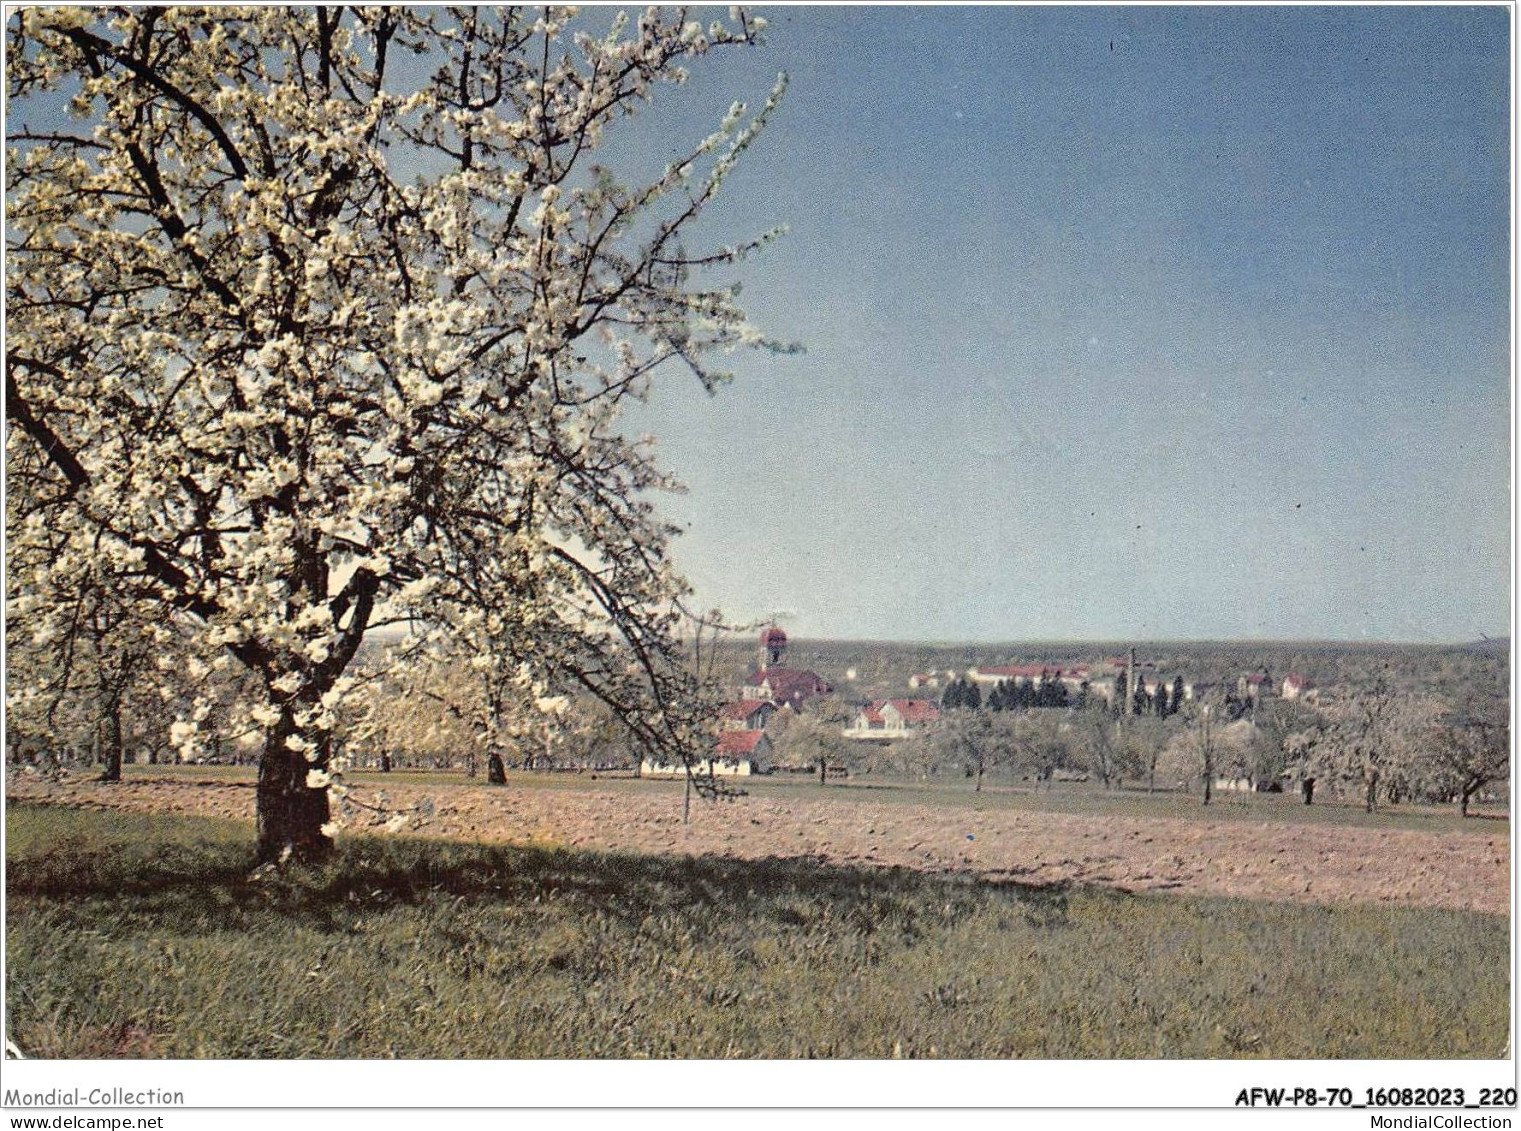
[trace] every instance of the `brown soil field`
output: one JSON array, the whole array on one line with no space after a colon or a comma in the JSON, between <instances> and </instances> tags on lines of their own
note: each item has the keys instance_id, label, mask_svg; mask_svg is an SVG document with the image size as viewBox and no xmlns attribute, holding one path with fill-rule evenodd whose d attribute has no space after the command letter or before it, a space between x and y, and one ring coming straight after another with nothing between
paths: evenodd
<instances>
[{"instance_id":1,"label":"brown soil field","mask_svg":"<svg viewBox=\"0 0 1521 1131\"><path fill-rule=\"evenodd\" d=\"M1096 884L1131 891L1164 890L1182 893L1302 902L1393 903L1508 914L1510 862L1509 837L1309 824L1143 817L959 809L954 806L746 796L712 803L694 800L690 824L682 825L680 791L652 783L649 791L400 784L384 789L389 806L403 809L431 801L432 812L408 823L412 834L490 842L572 847L650 854L716 854L742 858L809 857L824 863L970 873L987 879L1033 884ZM254 783L150 777L111 785L82 780L57 782L23 773L9 778L8 797L90 808L206 815L253 820ZM377 790L362 787L355 795L375 800Z\"/></svg>"}]
</instances>

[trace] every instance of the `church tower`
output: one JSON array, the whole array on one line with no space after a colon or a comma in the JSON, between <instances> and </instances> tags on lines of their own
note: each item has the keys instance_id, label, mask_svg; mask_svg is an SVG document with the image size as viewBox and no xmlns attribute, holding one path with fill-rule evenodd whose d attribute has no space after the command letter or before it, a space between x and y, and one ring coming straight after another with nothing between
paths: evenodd
<instances>
[{"instance_id":1,"label":"church tower","mask_svg":"<svg viewBox=\"0 0 1521 1131\"><path fill-rule=\"evenodd\" d=\"M782 663L787 643L787 635L779 627L772 625L762 631L760 638L759 663L759 670L764 673L768 668Z\"/></svg>"}]
</instances>

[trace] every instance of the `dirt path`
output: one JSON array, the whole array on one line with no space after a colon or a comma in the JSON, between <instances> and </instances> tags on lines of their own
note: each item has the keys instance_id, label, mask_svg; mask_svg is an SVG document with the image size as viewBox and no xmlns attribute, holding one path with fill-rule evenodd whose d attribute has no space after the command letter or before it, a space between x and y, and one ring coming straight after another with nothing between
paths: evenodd
<instances>
[{"instance_id":1,"label":"dirt path","mask_svg":"<svg viewBox=\"0 0 1521 1131\"><path fill-rule=\"evenodd\" d=\"M995 812L864 801L772 799L750 796L714 805L694 804L691 826L682 827L679 794L654 787L649 792L401 785L385 790L392 806L407 807L431 799L435 810L410 826L418 834L503 843L548 844L645 853L720 854L743 858L810 856L841 864L964 871L1034 883L1073 882L1115 887L1304 902L1386 902L1508 914L1510 855L1508 837L1319 825L1006 811ZM151 779L108 786L84 781L58 784L21 774L8 781L8 796L94 808L202 814L252 820L253 783Z\"/></svg>"}]
</instances>

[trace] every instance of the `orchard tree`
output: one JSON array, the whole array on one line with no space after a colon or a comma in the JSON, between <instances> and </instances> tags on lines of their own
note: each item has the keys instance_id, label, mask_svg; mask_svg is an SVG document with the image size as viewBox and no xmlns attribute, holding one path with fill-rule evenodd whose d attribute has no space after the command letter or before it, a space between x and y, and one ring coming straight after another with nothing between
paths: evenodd
<instances>
[{"instance_id":1,"label":"orchard tree","mask_svg":"<svg viewBox=\"0 0 1521 1131\"><path fill-rule=\"evenodd\" d=\"M856 743L842 735L842 720L822 704L811 704L802 713L778 712L768 730L772 736L778 759L787 764L812 766L818 770L820 785L827 784L829 766L844 767L854 759Z\"/></svg>"},{"instance_id":2,"label":"orchard tree","mask_svg":"<svg viewBox=\"0 0 1521 1131\"><path fill-rule=\"evenodd\" d=\"M1032 776L1038 785L1043 782L1051 786L1056 771L1065 767L1069 750L1069 739L1063 722L1048 715L1032 715L1015 720L1007 739L1007 758L1025 772Z\"/></svg>"},{"instance_id":3,"label":"orchard tree","mask_svg":"<svg viewBox=\"0 0 1521 1131\"><path fill-rule=\"evenodd\" d=\"M157 606L156 639L203 664L241 664L260 689L248 709L262 730L256 825L261 859L319 859L330 847L335 717L351 685L347 672L368 630L404 620L468 652L496 649L507 672L526 664L549 697L574 689L607 703L639 743L690 763L709 739L680 635L684 583L668 561L669 528L656 517L647 493L672 485L646 445L619 432L620 410L664 367L686 368L709 391L726 379L711 356L746 346L776 347L745 322L730 284L713 280L767 238L691 252L695 224L777 104L781 83L756 114L736 102L710 136L669 154L663 171L625 180L598 160L605 143L703 56L752 44L763 23L740 10L705 27L680 10L599 19L595 31L575 31L570 10L505 8L32 8L17 9L8 22L7 447L10 466L26 468L7 513L12 608L44 639L64 634L77 612L56 578L103 574L127 601ZM197 742L190 717L180 721L183 750Z\"/></svg>"},{"instance_id":4,"label":"orchard tree","mask_svg":"<svg viewBox=\"0 0 1521 1131\"><path fill-rule=\"evenodd\" d=\"M1101 782L1104 789L1110 789L1115 780L1122 778L1126 769L1122 755L1124 744L1124 727L1108 716L1107 712L1083 714L1073 725L1074 750L1088 771Z\"/></svg>"},{"instance_id":5,"label":"orchard tree","mask_svg":"<svg viewBox=\"0 0 1521 1131\"><path fill-rule=\"evenodd\" d=\"M1471 799L1488 784L1508 779L1510 764L1510 733L1507 704L1499 700L1464 703L1442 717L1434 728L1427 749L1428 769L1442 793L1457 800L1460 814L1467 818Z\"/></svg>"},{"instance_id":6,"label":"orchard tree","mask_svg":"<svg viewBox=\"0 0 1521 1131\"><path fill-rule=\"evenodd\" d=\"M129 726L124 716L136 684L149 675L157 649L151 635L130 608L109 599L104 589L89 584L69 595L72 616L55 634L26 632L15 613L8 625L8 657L12 669L30 672L31 681L15 681L7 691L8 723L13 732L30 735L61 760L79 761L87 750L90 762L100 765L102 782L120 782Z\"/></svg>"},{"instance_id":7,"label":"orchard tree","mask_svg":"<svg viewBox=\"0 0 1521 1131\"><path fill-rule=\"evenodd\" d=\"M944 715L939 719L916 731L914 736L895 745L936 768L960 765L965 775L975 779L975 791L980 792L986 772L1002 763L1010 749L1006 738L1015 722L1009 716L975 711L956 711Z\"/></svg>"},{"instance_id":8,"label":"orchard tree","mask_svg":"<svg viewBox=\"0 0 1521 1131\"><path fill-rule=\"evenodd\" d=\"M1223 741L1215 707L1211 704L1198 704L1182 714L1183 727L1161 752L1161 758L1153 760L1151 773L1154 778L1157 765L1164 765L1169 775L1177 773L1185 780L1191 778L1202 783L1202 803L1207 806L1212 801L1215 778L1219 772L1222 760L1229 755L1228 745Z\"/></svg>"},{"instance_id":9,"label":"orchard tree","mask_svg":"<svg viewBox=\"0 0 1521 1131\"><path fill-rule=\"evenodd\" d=\"M1171 737L1177 729L1177 723L1145 718L1129 718L1123 722L1119 752L1119 764L1124 774L1146 780L1148 793L1155 792L1157 771Z\"/></svg>"},{"instance_id":10,"label":"orchard tree","mask_svg":"<svg viewBox=\"0 0 1521 1131\"><path fill-rule=\"evenodd\" d=\"M1441 710L1437 701L1402 690L1382 674L1369 684L1346 693L1322 708L1324 727L1314 747L1318 771L1358 785L1363 793L1365 810L1372 813L1377 804L1381 786L1409 780L1431 737L1432 727Z\"/></svg>"}]
</instances>

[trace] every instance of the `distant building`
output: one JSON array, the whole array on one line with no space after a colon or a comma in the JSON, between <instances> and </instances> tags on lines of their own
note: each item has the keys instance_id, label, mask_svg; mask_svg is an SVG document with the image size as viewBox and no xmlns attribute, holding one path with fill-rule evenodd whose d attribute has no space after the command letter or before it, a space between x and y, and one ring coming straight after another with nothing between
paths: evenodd
<instances>
[{"instance_id":1,"label":"distant building","mask_svg":"<svg viewBox=\"0 0 1521 1131\"><path fill-rule=\"evenodd\" d=\"M1115 702L1116 696L1122 694L1123 676L1119 677L1101 677L1089 682L1089 693L1102 699L1112 707Z\"/></svg>"},{"instance_id":2,"label":"distant building","mask_svg":"<svg viewBox=\"0 0 1521 1131\"><path fill-rule=\"evenodd\" d=\"M779 707L799 708L810 699L833 693L833 687L812 671L787 668L779 665L783 662L787 645L787 636L780 628L773 626L761 632L759 668L738 691L740 699L769 701Z\"/></svg>"},{"instance_id":3,"label":"distant building","mask_svg":"<svg viewBox=\"0 0 1521 1131\"><path fill-rule=\"evenodd\" d=\"M912 689L917 689L921 687L938 688L942 681L937 673L930 672L928 673L915 673L909 677L908 686Z\"/></svg>"},{"instance_id":4,"label":"distant building","mask_svg":"<svg viewBox=\"0 0 1521 1131\"><path fill-rule=\"evenodd\" d=\"M720 731L739 730L759 731L763 729L776 708L775 704L767 700L754 698L724 705L720 713L719 726Z\"/></svg>"},{"instance_id":5,"label":"distant building","mask_svg":"<svg viewBox=\"0 0 1521 1131\"><path fill-rule=\"evenodd\" d=\"M1091 684L1091 671L1088 665L1062 665L1031 663L1025 664L978 667L970 669L967 673L968 680L977 683L994 685L1005 682L1012 684L1023 682L1037 690L1047 683L1053 681L1062 683L1069 693L1074 696L1082 692L1085 686Z\"/></svg>"},{"instance_id":6,"label":"distant building","mask_svg":"<svg viewBox=\"0 0 1521 1131\"><path fill-rule=\"evenodd\" d=\"M844 736L859 739L888 739L905 737L911 730L939 719L941 712L938 704L932 700L910 699L875 700L860 711L850 727L841 732Z\"/></svg>"},{"instance_id":7,"label":"distant building","mask_svg":"<svg viewBox=\"0 0 1521 1131\"><path fill-rule=\"evenodd\" d=\"M1243 776L1229 777L1218 776L1213 779L1213 789L1217 792L1241 792L1250 793L1256 790L1255 784L1251 778Z\"/></svg>"},{"instance_id":8,"label":"distant building","mask_svg":"<svg viewBox=\"0 0 1521 1131\"><path fill-rule=\"evenodd\" d=\"M833 687L812 671L783 668L772 668L764 672L758 672L751 676L743 690L748 697L767 700L781 707L790 707L795 710L811 699L833 693Z\"/></svg>"},{"instance_id":9,"label":"distant building","mask_svg":"<svg viewBox=\"0 0 1521 1131\"><path fill-rule=\"evenodd\" d=\"M763 672L773 665L779 664L783 657L788 641L787 635L780 627L773 625L763 630L760 637L759 670Z\"/></svg>"},{"instance_id":10,"label":"distant building","mask_svg":"<svg viewBox=\"0 0 1521 1131\"><path fill-rule=\"evenodd\" d=\"M728 776L748 776L763 772L772 752L770 740L761 730L729 730L721 733L710 756L694 765L693 772L699 775ZM685 775L685 768L680 765L646 758L641 765L641 775L652 777Z\"/></svg>"},{"instance_id":11,"label":"distant building","mask_svg":"<svg viewBox=\"0 0 1521 1131\"><path fill-rule=\"evenodd\" d=\"M1086 665L1075 665L1061 669L1058 678L1073 694L1080 692L1084 686L1091 683L1091 669Z\"/></svg>"},{"instance_id":12,"label":"distant building","mask_svg":"<svg viewBox=\"0 0 1521 1131\"><path fill-rule=\"evenodd\" d=\"M1296 673L1291 673L1284 678L1281 688L1281 697L1286 700L1303 699L1308 702L1313 702L1319 699L1319 691L1314 682Z\"/></svg>"},{"instance_id":13,"label":"distant building","mask_svg":"<svg viewBox=\"0 0 1521 1131\"><path fill-rule=\"evenodd\" d=\"M1026 664L974 667L967 671L966 678L970 681L983 684L996 684L1006 681L1026 680L1034 687L1040 687L1047 679L1059 679L1062 674L1062 669L1054 664Z\"/></svg>"},{"instance_id":14,"label":"distant building","mask_svg":"<svg viewBox=\"0 0 1521 1131\"><path fill-rule=\"evenodd\" d=\"M1237 687L1237 693L1240 698L1255 703L1272 695L1273 685L1271 678L1266 672L1241 675L1238 680Z\"/></svg>"}]
</instances>

